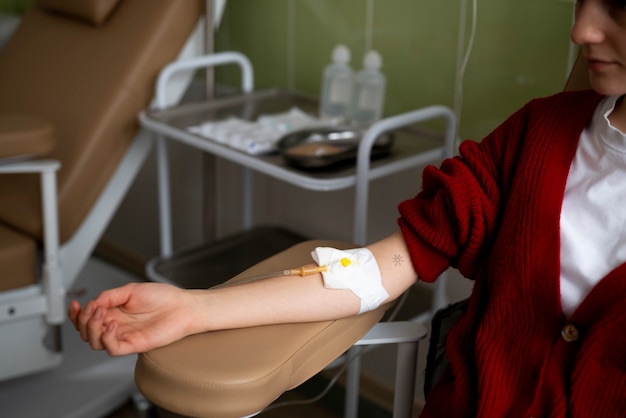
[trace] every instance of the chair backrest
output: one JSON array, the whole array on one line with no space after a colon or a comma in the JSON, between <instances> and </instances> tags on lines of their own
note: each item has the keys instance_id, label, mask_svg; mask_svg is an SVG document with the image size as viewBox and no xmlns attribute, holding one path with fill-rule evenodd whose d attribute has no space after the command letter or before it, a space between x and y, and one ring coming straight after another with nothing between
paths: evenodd
<instances>
[{"instance_id":1,"label":"chair backrest","mask_svg":"<svg viewBox=\"0 0 626 418\"><path fill-rule=\"evenodd\" d=\"M57 145L48 157L61 161L62 166L58 175L58 200L61 243L70 238L97 199L138 130L137 114L150 104L158 71L177 56L202 13L203 0L33 0L16 31L0 53L0 113L31 115L53 123ZM2 175L0 181L0 222L20 231L40 238L42 227L38 178L34 175Z\"/></svg>"},{"instance_id":2,"label":"chair backrest","mask_svg":"<svg viewBox=\"0 0 626 418\"><path fill-rule=\"evenodd\" d=\"M588 72L584 58L580 53L577 58L571 71L565 86L563 90L580 90L587 89L591 88L589 81Z\"/></svg>"}]
</instances>

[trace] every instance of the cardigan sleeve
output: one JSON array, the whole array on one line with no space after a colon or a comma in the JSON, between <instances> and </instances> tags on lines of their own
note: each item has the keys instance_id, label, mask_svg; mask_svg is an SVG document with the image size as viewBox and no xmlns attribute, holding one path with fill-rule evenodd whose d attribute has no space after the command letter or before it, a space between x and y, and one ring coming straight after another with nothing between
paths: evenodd
<instances>
[{"instance_id":1,"label":"cardigan sleeve","mask_svg":"<svg viewBox=\"0 0 626 418\"><path fill-rule=\"evenodd\" d=\"M538 167L546 164L546 144L560 143L554 138L564 138L569 142L577 139L602 97L591 90L574 92L561 92L549 97L532 100L512 115L479 143L472 141L465 141L461 144L459 157L444 160L439 169L429 165L424 171L422 178L422 191L414 198L401 203L399 224L410 253L413 266L420 280L433 281L450 266L458 268L465 277L474 278L488 258L501 219L510 199L520 193L520 184L534 190ZM516 208L514 219L507 219L512 222L520 222L528 213Z\"/></svg>"},{"instance_id":2,"label":"cardigan sleeve","mask_svg":"<svg viewBox=\"0 0 626 418\"><path fill-rule=\"evenodd\" d=\"M398 222L409 250L414 268L420 280L431 282L450 266L457 268L465 277L473 278L485 259L497 227L502 195L506 190L526 126L527 112L525 107L515 113L481 142L465 141L460 145L460 156L442 161L441 167L427 166L422 174L422 191L416 196L399 204L400 217Z\"/></svg>"}]
</instances>

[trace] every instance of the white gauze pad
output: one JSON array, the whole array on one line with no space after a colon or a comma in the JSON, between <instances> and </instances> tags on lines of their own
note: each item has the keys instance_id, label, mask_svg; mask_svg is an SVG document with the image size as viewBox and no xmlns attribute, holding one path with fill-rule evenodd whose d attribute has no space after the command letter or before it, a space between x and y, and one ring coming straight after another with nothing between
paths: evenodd
<instances>
[{"instance_id":1,"label":"white gauze pad","mask_svg":"<svg viewBox=\"0 0 626 418\"><path fill-rule=\"evenodd\" d=\"M346 250L340 250L328 247L318 247L312 253L313 260L320 266L327 265L327 271L322 273L325 287L332 289L349 289L361 299L359 314L376 309L390 296L382 285L381 274L377 263L371 251L366 248L362 248Z\"/></svg>"}]
</instances>

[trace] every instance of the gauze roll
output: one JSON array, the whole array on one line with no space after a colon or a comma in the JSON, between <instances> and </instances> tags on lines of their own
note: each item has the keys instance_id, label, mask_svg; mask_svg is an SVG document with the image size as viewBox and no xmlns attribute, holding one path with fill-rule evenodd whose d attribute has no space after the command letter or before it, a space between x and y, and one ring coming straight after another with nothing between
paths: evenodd
<instances>
[{"instance_id":1,"label":"gauze roll","mask_svg":"<svg viewBox=\"0 0 626 418\"><path fill-rule=\"evenodd\" d=\"M375 309L383 303L389 296L383 286L379 267L371 251L366 248L362 248L346 250L340 250L328 247L318 247L312 253L313 260L320 266L327 265L327 271L322 273L324 286L331 289L349 289L360 298L361 303L359 314Z\"/></svg>"}]
</instances>

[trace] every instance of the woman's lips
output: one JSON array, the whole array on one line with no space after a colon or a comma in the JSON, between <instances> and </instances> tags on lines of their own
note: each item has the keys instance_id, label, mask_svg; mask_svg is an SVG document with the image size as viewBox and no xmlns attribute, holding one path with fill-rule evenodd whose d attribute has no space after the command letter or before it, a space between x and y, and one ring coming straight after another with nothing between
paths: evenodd
<instances>
[{"instance_id":1,"label":"woman's lips","mask_svg":"<svg viewBox=\"0 0 626 418\"><path fill-rule=\"evenodd\" d=\"M587 66L589 70L594 71L603 71L615 65L615 62L594 58L588 58L587 61Z\"/></svg>"}]
</instances>

